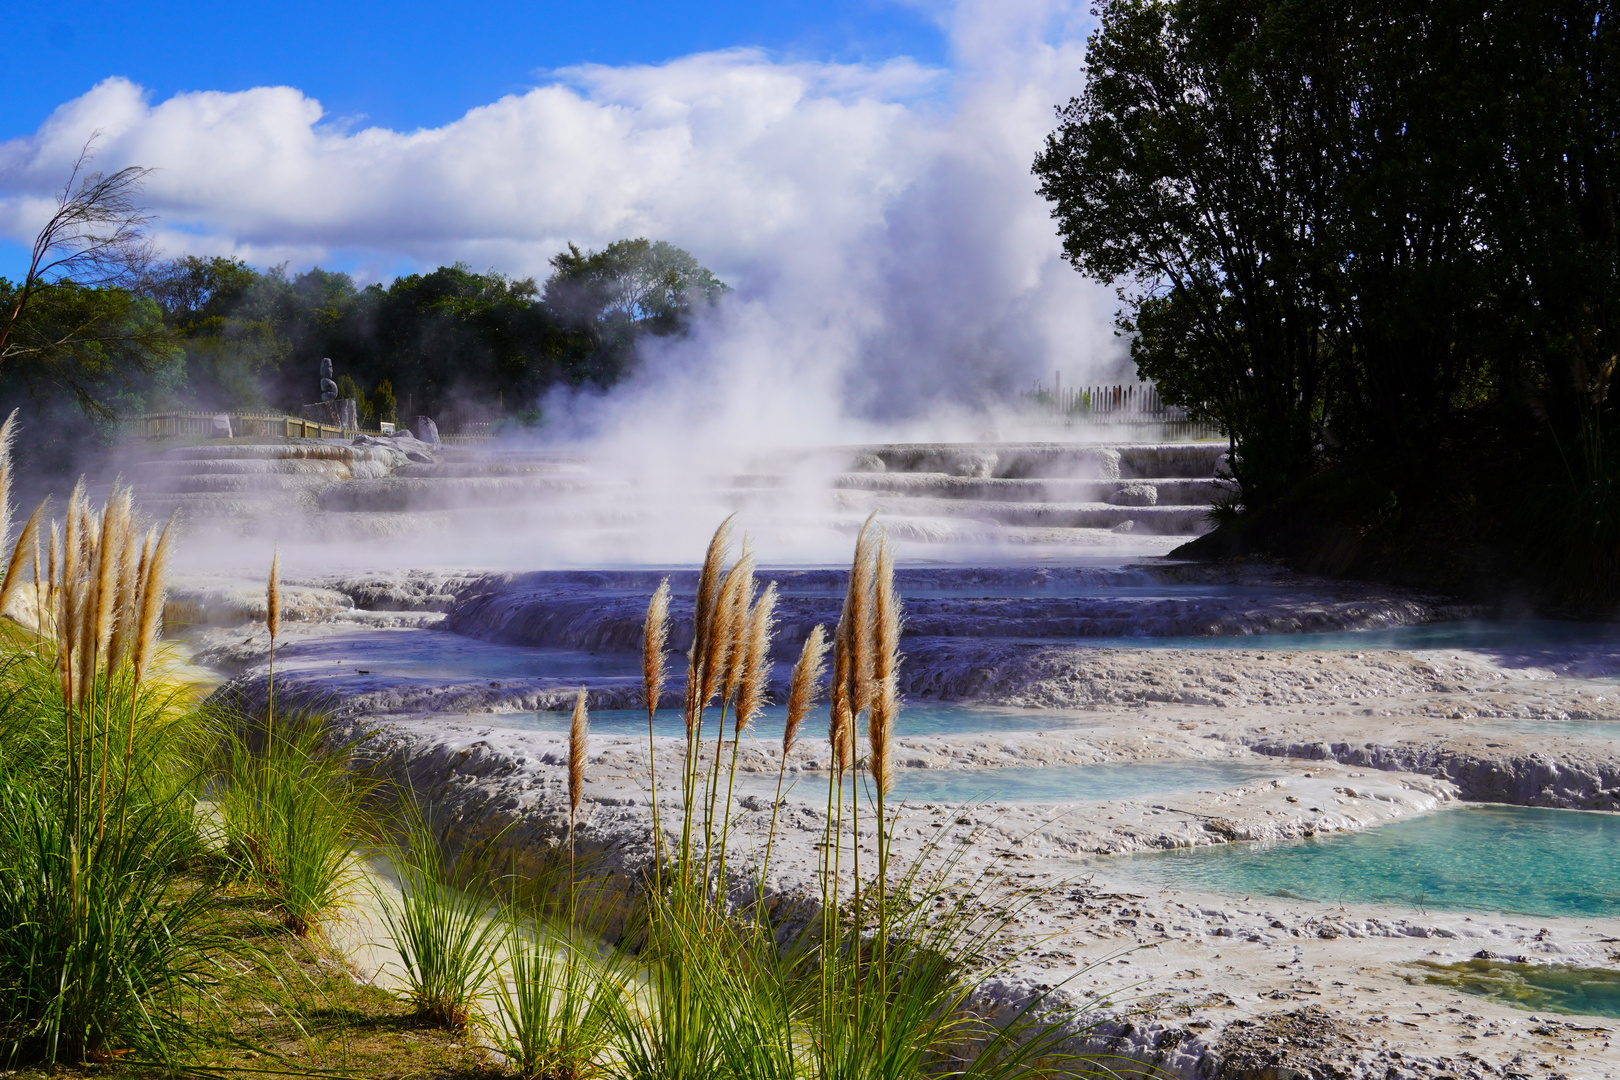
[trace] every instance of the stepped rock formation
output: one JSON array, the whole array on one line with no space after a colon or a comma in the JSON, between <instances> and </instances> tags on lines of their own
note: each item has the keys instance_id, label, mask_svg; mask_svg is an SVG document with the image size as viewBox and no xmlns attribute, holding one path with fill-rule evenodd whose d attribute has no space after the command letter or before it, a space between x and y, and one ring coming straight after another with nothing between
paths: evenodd
<instances>
[{"instance_id":1,"label":"stepped rock formation","mask_svg":"<svg viewBox=\"0 0 1620 1080\"><path fill-rule=\"evenodd\" d=\"M849 530L875 510L898 539L927 543L1086 545L1119 549L1123 542L1160 550L1207 530L1209 508L1230 486L1216 475L1225 447L1217 442L1108 447L1058 443L906 444L814 450L727 475L690 474L688 492L647 494L653 481L554 451L491 444L454 446L403 436L340 439L220 440L190 447L135 446L125 471L148 515L161 517L177 511L194 530L333 540L543 529L609 535L658 528L673 499L684 507L704 507L705 520L738 509L769 524Z\"/></svg>"}]
</instances>

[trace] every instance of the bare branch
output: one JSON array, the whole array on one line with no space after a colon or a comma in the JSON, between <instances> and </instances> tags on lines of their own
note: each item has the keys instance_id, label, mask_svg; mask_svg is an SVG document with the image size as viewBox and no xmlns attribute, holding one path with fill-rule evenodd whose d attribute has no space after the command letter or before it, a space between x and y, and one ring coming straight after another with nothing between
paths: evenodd
<instances>
[{"instance_id":1,"label":"bare branch","mask_svg":"<svg viewBox=\"0 0 1620 1080\"><path fill-rule=\"evenodd\" d=\"M33 245L29 269L4 326L0 328L0 357L6 356L6 344L31 299L41 287L66 280L88 287L132 285L145 271L152 259L152 244L145 230L154 218L141 206L138 198L143 181L152 169L130 166L109 174L88 172L98 131L86 141L58 197L57 209L38 234Z\"/></svg>"}]
</instances>

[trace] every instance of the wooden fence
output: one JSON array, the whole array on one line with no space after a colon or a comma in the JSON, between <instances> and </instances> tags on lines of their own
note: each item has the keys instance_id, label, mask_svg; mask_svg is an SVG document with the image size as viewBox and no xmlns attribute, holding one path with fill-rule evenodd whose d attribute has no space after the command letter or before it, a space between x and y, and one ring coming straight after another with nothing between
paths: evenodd
<instances>
[{"instance_id":1,"label":"wooden fence","mask_svg":"<svg viewBox=\"0 0 1620 1080\"><path fill-rule=\"evenodd\" d=\"M1051 418L1052 423L1067 427L1084 425L1123 429L1122 433L1150 435L1156 438L1183 440L1221 439L1225 437L1218 425L1210 421L1190 418L1185 408L1167 405L1154 384L1143 382L1065 387L1056 382L1050 389L1039 383L1022 395L1025 410Z\"/></svg>"},{"instance_id":2,"label":"wooden fence","mask_svg":"<svg viewBox=\"0 0 1620 1080\"><path fill-rule=\"evenodd\" d=\"M359 433L359 429L347 429L280 413L232 411L227 413L211 412L171 412L148 414L132 418L129 422L133 434L138 437L157 440L235 438L347 438ZM222 419L229 427L221 426Z\"/></svg>"},{"instance_id":3,"label":"wooden fence","mask_svg":"<svg viewBox=\"0 0 1620 1080\"><path fill-rule=\"evenodd\" d=\"M231 438L279 438L348 439L360 434L380 434L380 428L345 428L272 411L245 410L225 412L178 411L140 415L127 420L129 430L135 437L153 440L205 440ZM466 423L457 431L441 435L441 441L451 445L480 443L494 438L494 425L490 423Z\"/></svg>"}]
</instances>

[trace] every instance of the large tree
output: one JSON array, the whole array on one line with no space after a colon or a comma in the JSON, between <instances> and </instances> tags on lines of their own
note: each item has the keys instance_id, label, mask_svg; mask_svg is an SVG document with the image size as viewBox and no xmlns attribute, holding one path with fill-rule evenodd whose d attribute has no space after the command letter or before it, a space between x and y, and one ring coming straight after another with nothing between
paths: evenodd
<instances>
[{"instance_id":1,"label":"large tree","mask_svg":"<svg viewBox=\"0 0 1620 1080\"><path fill-rule=\"evenodd\" d=\"M1126 305L1120 320L1142 374L1157 381L1167 397L1217 419L1235 440L1234 467L1249 498L1268 498L1311 471L1321 441L1331 343L1325 300L1332 257L1321 241L1333 231L1332 148L1344 73L1334 58L1341 31L1332 18L1320 22L1321 48L1291 32L1301 13L1259 0L1212 0L1190 3L1115 0L1099 9L1101 25L1088 44L1085 92L1068 104L1034 167L1062 232L1065 255L1083 272L1119 286Z\"/></svg>"},{"instance_id":2,"label":"large tree","mask_svg":"<svg viewBox=\"0 0 1620 1080\"><path fill-rule=\"evenodd\" d=\"M1271 529L1315 528L1316 543L1355 547L1374 531L1387 533L1384 549L1473 544L1488 536L1496 569L1555 563L1569 550L1586 566L1576 577L1620 598L1620 449L1609 385L1620 364L1620 251L1615 220L1620 107L1613 0L1528 5L1489 0L1108 0L1089 46L1084 92L1068 104L1034 167L1075 267L1120 287L1120 322L1143 374L1158 381L1168 398L1217 418L1231 435L1243 506Z\"/></svg>"}]
</instances>

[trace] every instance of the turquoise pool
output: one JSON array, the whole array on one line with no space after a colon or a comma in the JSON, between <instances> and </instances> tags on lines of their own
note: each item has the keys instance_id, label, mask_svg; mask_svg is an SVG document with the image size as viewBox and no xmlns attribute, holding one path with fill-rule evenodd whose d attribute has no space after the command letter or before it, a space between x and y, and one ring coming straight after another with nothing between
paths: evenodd
<instances>
[{"instance_id":1,"label":"turquoise pool","mask_svg":"<svg viewBox=\"0 0 1620 1080\"><path fill-rule=\"evenodd\" d=\"M931 803L952 806L985 802L1063 803L1097 801L1190 791L1220 790L1288 774L1264 761L1225 761L1173 759L1138 763L964 769L960 770L898 769L891 801L901 801L913 805ZM792 781L797 796L824 799L828 780L825 773L801 774ZM775 784L754 776L748 782L750 789L757 792ZM872 798L866 773L860 773L861 792L869 802Z\"/></svg>"},{"instance_id":2,"label":"turquoise pool","mask_svg":"<svg viewBox=\"0 0 1620 1080\"><path fill-rule=\"evenodd\" d=\"M1481 910L1539 916L1620 917L1620 815L1518 807L1478 806L1453 809L1361 832L1291 842L1232 844L1108 860L1108 869L1164 886L1243 895L1272 895L1328 902L1393 904L1409 909Z\"/></svg>"},{"instance_id":3,"label":"turquoise pool","mask_svg":"<svg viewBox=\"0 0 1620 1080\"><path fill-rule=\"evenodd\" d=\"M1286 774L1265 763L1176 759L1143 763L955 770L897 769L894 797L912 803L932 802L952 805L978 801L1059 802L1097 801L1185 791L1221 790Z\"/></svg>"},{"instance_id":4,"label":"turquoise pool","mask_svg":"<svg viewBox=\"0 0 1620 1080\"><path fill-rule=\"evenodd\" d=\"M899 736L919 736L1064 729L1089 726L1097 721L1062 712L908 702L902 709L896 726ZM476 718L478 722L519 729L554 732L567 730L571 713L558 711L504 713ZM604 709L590 711L591 731L603 734L647 734L649 718L643 709L616 710ZM780 741L785 723L785 706L767 706L750 727L753 737L770 741ZM679 709L659 709L652 726L656 735L677 737L685 735L684 721ZM826 737L827 711L822 704L807 719L804 734L814 737ZM712 709L705 716L705 737L713 740L720 713ZM728 716L727 739L731 731Z\"/></svg>"}]
</instances>

